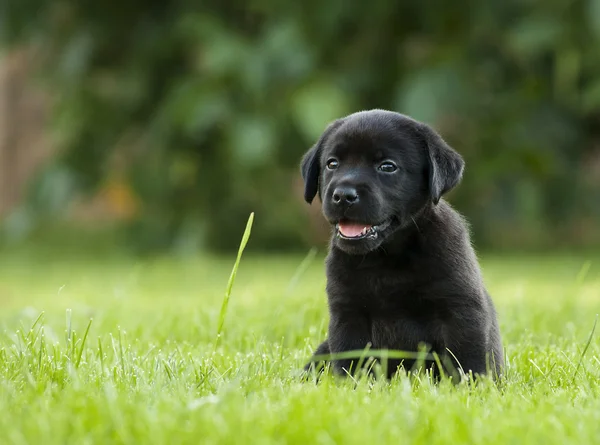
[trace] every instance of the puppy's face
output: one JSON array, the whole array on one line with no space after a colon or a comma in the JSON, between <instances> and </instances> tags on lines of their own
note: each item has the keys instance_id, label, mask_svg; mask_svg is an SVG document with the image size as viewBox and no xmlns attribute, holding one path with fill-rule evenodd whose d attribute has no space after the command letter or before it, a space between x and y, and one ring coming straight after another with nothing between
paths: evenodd
<instances>
[{"instance_id":1,"label":"puppy's face","mask_svg":"<svg viewBox=\"0 0 600 445\"><path fill-rule=\"evenodd\" d=\"M324 167L319 178L322 192L323 215L335 228L335 242L341 249L350 253L360 253L372 250L381 245L390 235L410 221L410 216L426 202L428 197L427 173L428 169L427 153L419 147L414 129L386 119L372 119L368 117L355 120L350 119L334 131L323 146L319 161Z\"/></svg>"},{"instance_id":2,"label":"puppy's face","mask_svg":"<svg viewBox=\"0 0 600 445\"><path fill-rule=\"evenodd\" d=\"M381 110L372 110L352 114L331 124L318 141L305 156L302 162L302 172L305 182L305 199L310 203L318 192L323 205L323 214L334 228L334 243L340 249L350 254L364 254L381 246L396 232L408 226L414 214L429 203L437 204L441 196L459 182L464 165L460 156L453 150L429 127L400 114Z\"/></svg>"}]
</instances>

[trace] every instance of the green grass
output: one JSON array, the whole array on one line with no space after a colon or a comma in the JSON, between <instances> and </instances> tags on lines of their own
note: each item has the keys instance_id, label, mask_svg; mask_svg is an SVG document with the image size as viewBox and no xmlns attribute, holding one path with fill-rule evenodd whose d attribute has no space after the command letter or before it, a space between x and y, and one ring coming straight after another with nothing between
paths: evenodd
<instances>
[{"instance_id":1,"label":"green grass","mask_svg":"<svg viewBox=\"0 0 600 445\"><path fill-rule=\"evenodd\" d=\"M298 371L326 333L327 320L322 255L265 257L244 255L228 303L223 300L235 258L158 258L140 261L121 256L108 257L40 256L31 251L0 254L0 444L125 443L129 444L292 443L310 444L395 443L595 444L600 438L600 333L596 332L586 348L600 304L600 256L483 256L482 261L486 282L497 304L508 360L507 376L501 389L485 382L476 388L400 378L390 383L325 379L319 384L299 382Z\"/></svg>"}]
</instances>

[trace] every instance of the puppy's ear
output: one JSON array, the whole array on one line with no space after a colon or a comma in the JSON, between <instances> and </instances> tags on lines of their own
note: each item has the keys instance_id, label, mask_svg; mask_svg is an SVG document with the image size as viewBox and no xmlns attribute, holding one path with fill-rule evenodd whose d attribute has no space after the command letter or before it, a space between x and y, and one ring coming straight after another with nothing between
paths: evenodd
<instances>
[{"instance_id":1,"label":"puppy's ear","mask_svg":"<svg viewBox=\"0 0 600 445\"><path fill-rule=\"evenodd\" d=\"M319 159L321 148L321 139L307 152L305 154L301 162L301 172L304 183L304 198L307 203L311 204L318 191L319 187L320 161Z\"/></svg>"},{"instance_id":2,"label":"puppy's ear","mask_svg":"<svg viewBox=\"0 0 600 445\"><path fill-rule=\"evenodd\" d=\"M429 181L430 195L433 203L437 205L441 197L456 186L461 180L465 164L463 158L441 138L441 136L426 124L420 124L420 131L425 140L428 149L429 167Z\"/></svg>"},{"instance_id":3,"label":"puppy's ear","mask_svg":"<svg viewBox=\"0 0 600 445\"><path fill-rule=\"evenodd\" d=\"M305 184L304 195L305 201L310 204L319 191L319 178L321 169L320 158L322 148L326 140L333 130L341 125L342 121L341 119L333 122L327 127L318 140L304 156L301 162L301 174Z\"/></svg>"}]
</instances>

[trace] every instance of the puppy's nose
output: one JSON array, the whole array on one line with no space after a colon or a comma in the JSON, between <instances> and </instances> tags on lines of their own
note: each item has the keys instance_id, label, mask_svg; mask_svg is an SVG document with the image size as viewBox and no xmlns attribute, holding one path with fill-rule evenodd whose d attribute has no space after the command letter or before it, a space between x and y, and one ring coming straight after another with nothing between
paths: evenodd
<instances>
[{"instance_id":1,"label":"puppy's nose","mask_svg":"<svg viewBox=\"0 0 600 445\"><path fill-rule=\"evenodd\" d=\"M355 204L358 200L358 194L355 188L351 187L337 187L333 193L332 199L335 204Z\"/></svg>"}]
</instances>

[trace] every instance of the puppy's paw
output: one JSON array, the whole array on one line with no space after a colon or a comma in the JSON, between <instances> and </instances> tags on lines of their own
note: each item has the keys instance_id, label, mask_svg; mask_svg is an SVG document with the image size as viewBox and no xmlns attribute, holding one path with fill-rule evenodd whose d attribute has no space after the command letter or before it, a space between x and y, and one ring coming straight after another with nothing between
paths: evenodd
<instances>
[{"instance_id":1,"label":"puppy's paw","mask_svg":"<svg viewBox=\"0 0 600 445\"><path fill-rule=\"evenodd\" d=\"M329 373L330 369L330 364L326 362L317 362L311 361L304 366L301 372L301 381L307 382L313 379L317 383L320 381L323 375Z\"/></svg>"}]
</instances>

